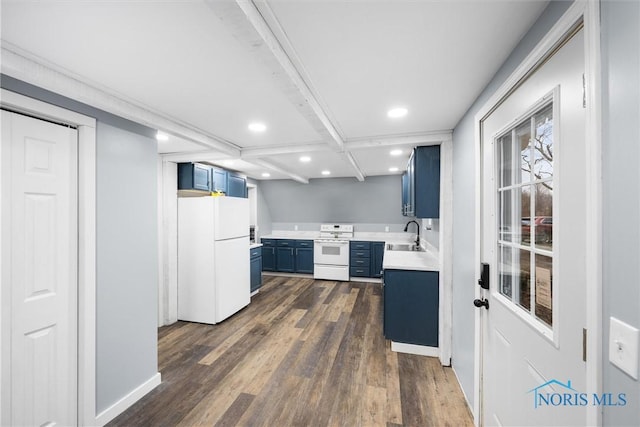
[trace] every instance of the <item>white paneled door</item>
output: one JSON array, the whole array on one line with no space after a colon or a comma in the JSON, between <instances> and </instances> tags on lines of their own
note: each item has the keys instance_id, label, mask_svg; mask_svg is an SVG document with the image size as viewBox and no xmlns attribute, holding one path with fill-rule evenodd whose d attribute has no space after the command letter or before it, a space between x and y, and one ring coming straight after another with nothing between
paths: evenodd
<instances>
[{"instance_id":1,"label":"white paneled door","mask_svg":"<svg viewBox=\"0 0 640 427\"><path fill-rule=\"evenodd\" d=\"M9 350L3 337L3 421L11 425L77 425L77 321L78 311L77 244L78 240L77 163L78 134L75 129L2 110L2 192L3 196L2 229L2 274L3 336L10 336Z\"/></svg>"},{"instance_id":2,"label":"white paneled door","mask_svg":"<svg viewBox=\"0 0 640 427\"><path fill-rule=\"evenodd\" d=\"M586 224L586 200L585 109L583 105L584 41L583 30L578 30L482 121L482 182L481 247L482 261L490 265L489 288L475 304L481 312L481 418L483 425L583 425L586 421L586 407L597 403L586 392L586 364L583 358L583 331L586 326L585 292Z\"/></svg>"}]
</instances>

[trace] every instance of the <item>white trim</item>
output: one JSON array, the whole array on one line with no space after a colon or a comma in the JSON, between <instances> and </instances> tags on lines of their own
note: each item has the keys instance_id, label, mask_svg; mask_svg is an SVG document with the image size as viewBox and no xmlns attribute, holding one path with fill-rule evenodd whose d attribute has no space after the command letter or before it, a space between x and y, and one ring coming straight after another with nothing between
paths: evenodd
<instances>
[{"instance_id":1,"label":"white trim","mask_svg":"<svg viewBox=\"0 0 640 427\"><path fill-rule=\"evenodd\" d=\"M106 409L96 416L95 421L95 425L103 426L122 413L156 387L161 383L161 374L156 372L150 379L146 381L108 408Z\"/></svg>"},{"instance_id":2,"label":"white trim","mask_svg":"<svg viewBox=\"0 0 640 427\"><path fill-rule=\"evenodd\" d=\"M586 233L586 306L588 315L586 321L588 332L586 374L586 392L601 394L603 386L602 374L603 360L603 323L602 300L603 293L602 284L602 232L603 228L602 167L602 158L601 83L600 12L600 2L596 0L588 0L584 12L585 58L586 104L586 124L587 128L585 133L587 170L586 229L591 231ZM602 411L595 407L587 407L587 425L602 425Z\"/></svg>"},{"instance_id":3,"label":"white trim","mask_svg":"<svg viewBox=\"0 0 640 427\"><path fill-rule=\"evenodd\" d=\"M440 203L439 226L439 251L440 262L439 287L440 291L439 336L440 359L443 366L451 366L452 346L452 333L453 291L452 286L453 264L453 142L450 134L440 145L441 151L440 162L441 166L440 175Z\"/></svg>"},{"instance_id":4,"label":"white trim","mask_svg":"<svg viewBox=\"0 0 640 427\"><path fill-rule=\"evenodd\" d=\"M602 222L601 125L600 34L599 1L595 0L575 1L565 13L509 77L480 109L474 118L476 179L475 254L475 271L478 278L481 253L481 226L480 222L482 193L481 186L481 122L484 118L535 65L541 61L577 22L584 20L585 42L585 72L587 83L586 133L588 190L587 195L587 225L586 229L587 253L586 310L589 314L586 319L589 332L586 369L587 393L601 393L602 387L602 276ZM474 421L476 425L482 425L481 354L482 347L480 310L476 310L475 321L476 342L474 352ZM602 416L598 408L588 408L585 423L589 425L601 425ZM477 286L475 294L479 298L483 292Z\"/></svg>"},{"instance_id":5,"label":"white trim","mask_svg":"<svg viewBox=\"0 0 640 427\"><path fill-rule=\"evenodd\" d=\"M395 342L391 340L391 350L395 352L405 353L424 356L435 357L440 357L440 349L437 347L426 346Z\"/></svg>"},{"instance_id":6,"label":"white trim","mask_svg":"<svg viewBox=\"0 0 640 427\"><path fill-rule=\"evenodd\" d=\"M80 425L91 425L95 423L96 388L95 379L96 375L95 368L96 349L95 345L96 289L96 190L95 182L96 164L96 123L95 119L58 107L2 89L1 94L1 106L31 115L78 126L78 289L78 421Z\"/></svg>"},{"instance_id":7,"label":"white trim","mask_svg":"<svg viewBox=\"0 0 640 427\"><path fill-rule=\"evenodd\" d=\"M170 325L178 320L177 307L178 278L177 271L177 195L177 164L162 160L161 165L161 185L159 185L159 197L161 201L159 224L162 228L162 233L159 237L160 247L160 265L159 296L160 312L159 325Z\"/></svg>"}]
</instances>

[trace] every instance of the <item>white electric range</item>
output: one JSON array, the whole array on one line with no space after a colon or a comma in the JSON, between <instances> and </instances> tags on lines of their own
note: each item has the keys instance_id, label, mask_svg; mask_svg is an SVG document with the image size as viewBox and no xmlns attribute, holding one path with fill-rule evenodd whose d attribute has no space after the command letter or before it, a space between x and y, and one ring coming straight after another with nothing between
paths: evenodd
<instances>
[{"instance_id":1,"label":"white electric range","mask_svg":"<svg viewBox=\"0 0 640 427\"><path fill-rule=\"evenodd\" d=\"M349 271L349 243L353 236L353 225L349 224L321 224L320 236L314 240L314 279L348 281L350 276Z\"/></svg>"}]
</instances>

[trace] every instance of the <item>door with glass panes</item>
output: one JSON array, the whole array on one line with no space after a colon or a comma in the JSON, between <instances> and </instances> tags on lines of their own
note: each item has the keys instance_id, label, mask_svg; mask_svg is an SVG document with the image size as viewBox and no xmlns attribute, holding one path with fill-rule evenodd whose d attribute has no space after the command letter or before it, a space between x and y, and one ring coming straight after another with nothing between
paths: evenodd
<instances>
[{"instance_id":1,"label":"door with glass panes","mask_svg":"<svg viewBox=\"0 0 640 427\"><path fill-rule=\"evenodd\" d=\"M559 402L555 395L574 394L585 390L586 365L583 359L583 329L585 325L585 216L586 176L584 141L585 111L583 104L584 43L581 29L573 36L481 122L482 135L481 158L482 177L481 220L481 260L490 264L490 289L482 293L489 303L489 309L481 308L481 418L484 425L581 425L586 421L586 409L577 401Z\"/></svg>"}]
</instances>

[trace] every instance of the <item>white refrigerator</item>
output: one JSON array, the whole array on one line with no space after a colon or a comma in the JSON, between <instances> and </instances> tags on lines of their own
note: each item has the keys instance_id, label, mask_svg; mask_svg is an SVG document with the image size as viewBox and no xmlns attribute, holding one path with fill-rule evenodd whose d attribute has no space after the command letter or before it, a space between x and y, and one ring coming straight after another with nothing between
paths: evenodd
<instances>
[{"instance_id":1,"label":"white refrigerator","mask_svg":"<svg viewBox=\"0 0 640 427\"><path fill-rule=\"evenodd\" d=\"M188 321L212 324L219 323L249 304L250 300L249 208L248 198L224 197L191 197L178 199L178 319Z\"/></svg>"}]
</instances>

